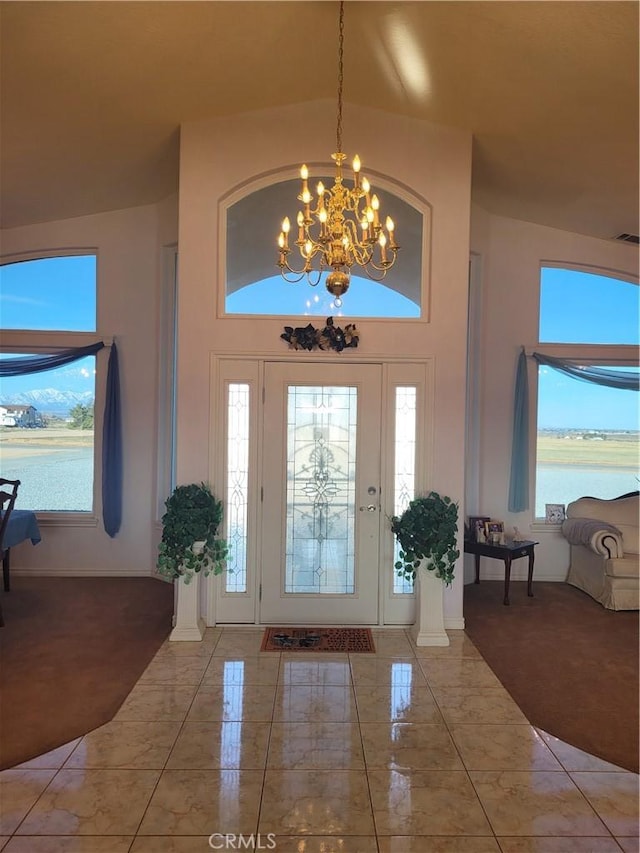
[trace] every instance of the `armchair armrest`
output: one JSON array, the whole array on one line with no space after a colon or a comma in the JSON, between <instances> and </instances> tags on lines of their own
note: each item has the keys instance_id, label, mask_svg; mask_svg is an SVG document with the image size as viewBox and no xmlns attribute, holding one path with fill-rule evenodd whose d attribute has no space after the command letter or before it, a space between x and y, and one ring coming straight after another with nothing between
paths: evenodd
<instances>
[{"instance_id":1,"label":"armchair armrest","mask_svg":"<svg viewBox=\"0 0 640 853\"><path fill-rule=\"evenodd\" d=\"M623 541L621 531L613 525L599 520L587 518L569 518L562 523L562 533L570 544L588 547L595 553L607 558L621 558L623 554Z\"/></svg>"}]
</instances>

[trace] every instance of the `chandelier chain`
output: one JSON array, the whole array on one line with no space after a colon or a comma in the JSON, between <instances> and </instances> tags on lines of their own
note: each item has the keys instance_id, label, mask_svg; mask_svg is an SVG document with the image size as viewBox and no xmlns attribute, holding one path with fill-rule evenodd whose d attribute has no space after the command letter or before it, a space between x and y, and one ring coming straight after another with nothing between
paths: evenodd
<instances>
[{"instance_id":1,"label":"chandelier chain","mask_svg":"<svg viewBox=\"0 0 640 853\"><path fill-rule=\"evenodd\" d=\"M305 278L311 286L316 286L324 273L328 272L325 283L327 291L333 296L332 307L341 308L341 298L349 288L352 266L359 268L372 280L380 282L395 263L399 247L395 240L395 224L389 215L383 224L378 196L374 193L368 180L361 172L361 162L357 153L353 160L353 186L344 183L343 166L346 156L342 149L342 123L344 68L344 0L339 1L338 58L338 81L336 149L332 157L335 162L335 177L333 186L327 188L322 181L317 182L315 199L309 185L309 169L305 163L300 169L301 189L297 197L301 205L296 217L297 230L291 236L303 264L299 267L288 258L293 250L290 245L291 222L288 216L284 218L278 240L279 253L278 266L284 279L293 283Z\"/></svg>"},{"instance_id":2,"label":"chandelier chain","mask_svg":"<svg viewBox=\"0 0 640 853\"><path fill-rule=\"evenodd\" d=\"M342 106L343 84L344 75L343 72L344 34L344 2L341 0L340 4L339 21L339 38L338 61L338 90L337 113L337 152L342 152Z\"/></svg>"}]
</instances>

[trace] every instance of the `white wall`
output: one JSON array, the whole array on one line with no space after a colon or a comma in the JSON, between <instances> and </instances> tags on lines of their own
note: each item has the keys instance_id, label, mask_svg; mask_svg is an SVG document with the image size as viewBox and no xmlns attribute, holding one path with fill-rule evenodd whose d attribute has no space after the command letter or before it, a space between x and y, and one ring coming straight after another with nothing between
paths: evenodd
<instances>
[{"instance_id":1,"label":"white wall","mask_svg":"<svg viewBox=\"0 0 640 853\"><path fill-rule=\"evenodd\" d=\"M534 513L507 514L513 388L516 358L522 344L533 348L537 338L539 261L563 261L637 274L637 248L493 216L474 207L469 242L470 138L465 134L399 116L348 106L349 126L358 128L356 143L369 172L387 175L411 188L431 205L433 213L430 322L358 321L361 348L341 354L346 360L392 354L435 359L435 428L430 487L460 499L462 514L482 512L502 519L539 539L535 578L563 580L568 562L567 546L559 533L531 528ZM36 547L21 545L12 552L13 570L36 573L149 574L153 568L159 531L156 521L158 316L161 247L175 242L177 235L176 199L163 204L2 231L2 255L72 247L97 247L99 258L99 336L116 336L120 353L124 436L124 518L121 533L111 541L99 521L95 527L43 526L43 542ZM223 319L218 316L217 297L222 278L223 246L219 232L219 200L247 179L307 161L327 164L332 148L333 104L320 102L183 126L180 207L180 276L178 394L178 482L191 482L211 477L209 354L248 352L264 355L282 354L282 319ZM464 507L467 268L469 249L480 256L481 312L479 377L478 506ZM462 617L461 571L453 589L446 592L445 610L450 621ZM502 577L501 567L487 564L482 576ZM522 577L525 567L514 563L514 577ZM98 477L96 509L100 517L100 485ZM302 356L314 361L323 356L316 353Z\"/></svg>"},{"instance_id":2,"label":"white wall","mask_svg":"<svg viewBox=\"0 0 640 853\"><path fill-rule=\"evenodd\" d=\"M283 319L218 317L218 294L223 285L224 235L220 233L220 201L231 191L252 178L309 163L329 163L334 144L335 104L319 102L183 125L181 133L179 303L178 410L178 483L211 478L209 377L210 354L242 352L278 356L287 350L281 338ZM375 173L388 176L422 197L432 207L430 322L358 320L360 343L358 350L345 351L341 356L345 360L387 355L434 358L435 367L435 424L430 487L459 499L463 508L467 285L469 244L471 138L468 134L385 113L348 105L345 109L363 164L363 171L375 183ZM451 619L462 619L462 580L461 576L446 594L446 614ZM320 361L327 353L302 353L299 360ZM280 224L274 221L274 269L276 258L275 238ZM351 141L347 137L345 147L352 157ZM401 243L401 223L396 223Z\"/></svg>"},{"instance_id":3,"label":"white wall","mask_svg":"<svg viewBox=\"0 0 640 853\"><path fill-rule=\"evenodd\" d=\"M534 580L565 580L569 560L568 545L559 531L534 523L533 491L535 480L532 454L530 472L531 501L529 511L517 514L507 513L512 435L512 421L516 363L521 346L535 350L538 338L539 271L542 261L588 266L638 276L638 249L632 245L597 239L491 215L473 206L472 211L471 248L481 258L481 360L479 366L480 429L479 504L473 508L473 514L481 514L504 520L508 531L515 525L527 538L538 540ZM530 368L530 436L533 442L536 433L535 368ZM505 570L495 561L483 560L482 577L502 578ZM519 579L526 577L526 559L513 563L512 577ZM467 557L466 576L470 580L472 557Z\"/></svg>"},{"instance_id":4,"label":"white wall","mask_svg":"<svg viewBox=\"0 0 640 853\"><path fill-rule=\"evenodd\" d=\"M9 255L70 248L96 248L98 257L98 330L96 339L113 336L117 340L120 368L124 449L123 520L119 534L112 540L104 531L101 519L101 457L97 451L94 493L97 521L94 526L70 526L63 522L41 523L42 541L37 547L25 542L12 550L12 572L39 574L149 575L155 566L155 476L158 340L158 289L160 278L160 246L166 242L175 242L177 234L176 199L169 199L161 204L2 231L2 255ZM102 380L106 377L107 350L97 356L103 360ZM103 387L97 390L97 403L104 399Z\"/></svg>"}]
</instances>

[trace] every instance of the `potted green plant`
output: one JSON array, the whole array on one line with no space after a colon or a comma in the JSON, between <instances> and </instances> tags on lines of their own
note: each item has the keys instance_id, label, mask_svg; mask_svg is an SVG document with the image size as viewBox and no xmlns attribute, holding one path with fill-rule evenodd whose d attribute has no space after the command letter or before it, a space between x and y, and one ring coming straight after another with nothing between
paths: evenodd
<instances>
[{"instance_id":1,"label":"potted green plant","mask_svg":"<svg viewBox=\"0 0 640 853\"><path fill-rule=\"evenodd\" d=\"M223 516L223 506L206 483L177 486L165 503L166 510L162 518L163 532L158 548L157 569L159 574L173 579L180 578L188 585L197 573L218 575L223 572L228 549L226 541L217 535Z\"/></svg>"},{"instance_id":2,"label":"potted green plant","mask_svg":"<svg viewBox=\"0 0 640 853\"><path fill-rule=\"evenodd\" d=\"M455 563L460 553L456 546L457 536L458 506L450 498L431 491L426 495L415 498L399 516L391 517L391 528L400 546L399 559L394 565L398 575L413 582L416 595L416 615L412 632L417 646L449 646L449 639L444 626L444 610L443 587L452 583ZM421 566L428 571L418 573Z\"/></svg>"},{"instance_id":3,"label":"potted green plant","mask_svg":"<svg viewBox=\"0 0 640 853\"><path fill-rule=\"evenodd\" d=\"M446 496L440 496L437 492L431 491L425 496L415 497L401 515L391 517L391 528L400 546L399 559L395 564L396 573L405 579L413 581L420 566L432 572L450 586L454 577L454 565L460 554L456 546L457 538L458 505Z\"/></svg>"}]
</instances>

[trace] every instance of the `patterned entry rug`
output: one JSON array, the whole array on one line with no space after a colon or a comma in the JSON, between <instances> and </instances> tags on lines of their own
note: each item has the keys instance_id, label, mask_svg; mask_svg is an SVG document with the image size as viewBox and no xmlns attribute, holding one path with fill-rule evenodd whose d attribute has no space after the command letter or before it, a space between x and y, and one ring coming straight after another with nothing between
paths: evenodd
<instances>
[{"instance_id":1,"label":"patterned entry rug","mask_svg":"<svg viewBox=\"0 0 640 853\"><path fill-rule=\"evenodd\" d=\"M265 629L261 647L261 651L301 651L367 653L375 653L375 648L371 630L367 628L316 627L312 628L290 627L273 627Z\"/></svg>"}]
</instances>

